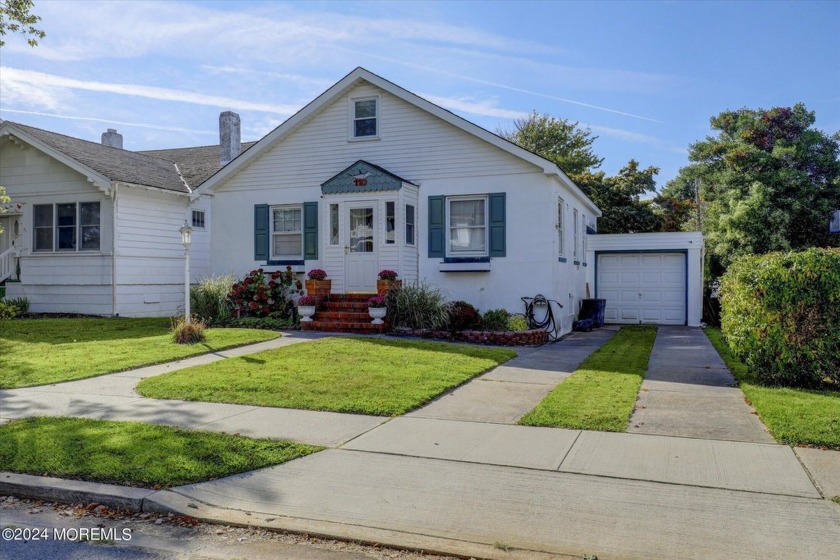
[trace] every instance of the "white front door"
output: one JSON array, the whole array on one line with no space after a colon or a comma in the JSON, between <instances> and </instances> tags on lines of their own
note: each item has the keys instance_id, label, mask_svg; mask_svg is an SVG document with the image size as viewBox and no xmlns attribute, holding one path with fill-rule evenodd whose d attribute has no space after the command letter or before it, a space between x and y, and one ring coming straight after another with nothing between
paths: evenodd
<instances>
[{"instance_id":1,"label":"white front door","mask_svg":"<svg viewBox=\"0 0 840 560\"><path fill-rule=\"evenodd\" d=\"M376 234L377 230L376 211L376 204L372 202L355 202L347 205L347 243L345 247L345 292L376 292L377 266L378 262Z\"/></svg>"}]
</instances>

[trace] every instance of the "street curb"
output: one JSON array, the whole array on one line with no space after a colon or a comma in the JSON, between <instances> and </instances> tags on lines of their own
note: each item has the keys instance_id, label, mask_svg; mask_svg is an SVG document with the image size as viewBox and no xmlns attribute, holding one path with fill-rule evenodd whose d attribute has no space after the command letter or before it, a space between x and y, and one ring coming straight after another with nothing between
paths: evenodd
<instances>
[{"instance_id":1,"label":"street curb","mask_svg":"<svg viewBox=\"0 0 840 560\"><path fill-rule=\"evenodd\" d=\"M493 545L342 523L279 516L257 512L248 512L212 506L168 490L160 491L0 471L0 494L48 501L98 503L111 507L153 513L186 515L208 523L242 527L255 527L322 538L340 540L369 545L377 545L398 549L484 560L579 560L585 552L550 553L528 550L499 548L503 543Z\"/></svg>"},{"instance_id":2,"label":"street curb","mask_svg":"<svg viewBox=\"0 0 840 560\"><path fill-rule=\"evenodd\" d=\"M4 494L49 501L99 503L113 508L142 510L144 500L156 492L152 490L98 483L30 475L0 471L0 494Z\"/></svg>"}]
</instances>

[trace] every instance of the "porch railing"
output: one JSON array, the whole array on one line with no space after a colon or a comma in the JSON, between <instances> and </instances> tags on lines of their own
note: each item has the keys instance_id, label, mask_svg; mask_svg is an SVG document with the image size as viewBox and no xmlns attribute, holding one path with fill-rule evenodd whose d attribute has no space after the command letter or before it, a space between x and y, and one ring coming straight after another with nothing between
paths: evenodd
<instances>
[{"instance_id":1,"label":"porch railing","mask_svg":"<svg viewBox=\"0 0 840 560\"><path fill-rule=\"evenodd\" d=\"M15 247L12 247L0 254L0 282L1 282L9 278L15 273L16 267L16 259L17 253Z\"/></svg>"}]
</instances>

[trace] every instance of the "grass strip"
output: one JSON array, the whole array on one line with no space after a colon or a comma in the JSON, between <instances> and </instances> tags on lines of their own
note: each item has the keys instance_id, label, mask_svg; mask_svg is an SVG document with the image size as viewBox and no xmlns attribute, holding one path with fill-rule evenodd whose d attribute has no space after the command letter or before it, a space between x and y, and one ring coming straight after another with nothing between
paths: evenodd
<instances>
[{"instance_id":1,"label":"grass strip","mask_svg":"<svg viewBox=\"0 0 840 560\"><path fill-rule=\"evenodd\" d=\"M58 319L22 319L0 321L0 389L7 389L48 384L81 379L143 366L157 364L275 338L280 335L272 331L249 329L207 329L207 342L190 345L182 345L172 342L169 318L62 318Z\"/></svg>"},{"instance_id":2,"label":"grass strip","mask_svg":"<svg viewBox=\"0 0 840 560\"><path fill-rule=\"evenodd\" d=\"M446 391L514 357L516 352L504 349L419 341L335 337L286 347L182 370L146 379L136 387L140 394L152 398L231 403L388 416L402 414L419 407Z\"/></svg>"},{"instance_id":3,"label":"grass strip","mask_svg":"<svg viewBox=\"0 0 840 560\"><path fill-rule=\"evenodd\" d=\"M0 464L3 470L22 473L151 488L163 488L204 481L278 464L319 451L321 448L278 440L258 439L149 424L73 418L33 417L0 425Z\"/></svg>"},{"instance_id":4,"label":"grass strip","mask_svg":"<svg viewBox=\"0 0 840 560\"><path fill-rule=\"evenodd\" d=\"M633 326L622 328L614 337L586 359L579 368L555 388L542 402L519 421L521 425L555 427L620 432L625 432L635 404L638 391L647 370L649 357L655 340L656 328L649 326Z\"/></svg>"},{"instance_id":5,"label":"grass strip","mask_svg":"<svg viewBox=\"0 0 840 560\"><path fill-rule=\"evenodd\" d=\"M741 361L732 354L719 328L706 328L705 333L736 379L745 395L771 433L778 441L790 444L805 444L840 449L840 391L803 389L762 385Z\"/></svg>"}]
</instances>

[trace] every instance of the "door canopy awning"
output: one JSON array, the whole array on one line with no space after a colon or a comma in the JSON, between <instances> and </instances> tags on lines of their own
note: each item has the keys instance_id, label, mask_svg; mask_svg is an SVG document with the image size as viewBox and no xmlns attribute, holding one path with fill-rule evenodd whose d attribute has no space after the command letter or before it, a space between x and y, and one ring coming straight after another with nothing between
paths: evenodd
<instances>
[{"instance_id":1,"label":"door canopy awning","mask_svg":"<svg viewBox=\"0 0 840 560\"><path fill-rule=\"evenodd\" d=\"M363 160L359 160L328 180L321 185L322 194L333 194L356 193L399 190L404 183L413 185L414 184L378 166Z\"/></svg>"}]
</instances>

